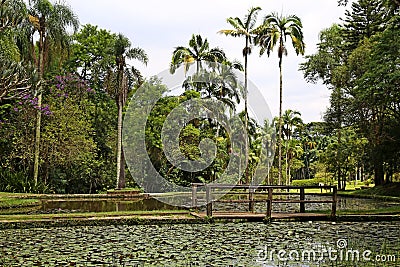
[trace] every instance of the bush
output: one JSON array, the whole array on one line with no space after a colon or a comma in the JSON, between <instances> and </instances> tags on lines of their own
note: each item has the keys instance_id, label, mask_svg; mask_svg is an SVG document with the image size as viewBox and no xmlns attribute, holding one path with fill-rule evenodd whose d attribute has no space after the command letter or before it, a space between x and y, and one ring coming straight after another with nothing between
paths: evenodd
<instances>
[{"instance_id":1,"label":"bush","mask_svg":"<svg viewBox=\"0 0 400 267\"><path fill-rule=\"evenodd\" d=\"M293 186L318 186L320 182L321 183L324 183L324 179L319 178L315 178L313 179L309 179L297 180L293 180L292 183Z\"/></svg>"},{"instance_id":2,"label":"bush","mask_svg":"<svg viewBox=\"0 0 400 267\"><path fill-rule=\"evenodd\" d=\"M49 189L47 186L40 182L35 186L33 179L29 178L29 175L23 172L11 172L8 170L0 169L0 191L4 192L19 193L48 193Z\"/></svg>"}]
</instances>

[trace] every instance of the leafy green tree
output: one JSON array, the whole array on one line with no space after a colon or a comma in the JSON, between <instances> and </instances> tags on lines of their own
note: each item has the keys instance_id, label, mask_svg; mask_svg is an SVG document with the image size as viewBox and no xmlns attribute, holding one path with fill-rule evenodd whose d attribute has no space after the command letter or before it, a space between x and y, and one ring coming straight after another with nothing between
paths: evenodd
<instances>
[{"instance_id":1,"label":"leafy green tree","mask_svg":"<svg viewBox=\"0 0 400 267\"><path fill-rule=\"evenodd\" d=\"M73 37L74 42L71 47L71 55L65 66L67 69L78 74L80 78L91 83L92 87L97 90L103 90L103 84L109 68L115 66L114 48L117 35L113 34L109 31L104 29L99 29L98 26L87 24L77 33Z\"/></svg>"},{"instance_id":2,"label":"leafy green tree","mask_svg":"<svg viewBox=\"0 0 400 267\"><path fill-rule=\"evenodd\" d=\"M118 134L117 149L117 188L124 188L126 183L125 176L125 162L122 144L122 127L123 109L126 104L129 91L132 89L133 85L139 86L142 82L142 77L139 70L132 66L129 68L126 61L133 59L145 64L148 62L148 57L144 50L138 47L132 49L130 40L121 34L119 34L115 42L114 46L115 68L109 70L106 79L106 89L109 94L114 97L118 110L118 126L117 130Z\"/></svg>"},{"instance_id":3,"label":"leafy green tree","mask_svg":"<svg viewBox=\"0 0 400 267\"><path fill-rule=\"evenodd\" d=\"M0 23L0 59L2 63L0 67L0 102L3 100L15 98L20 98L29 93L33 88L36 73L34 69L26 63L21 61L21 57L19 49L17 45L17 38L19 29L24 19L27 15L27 9L25 3L22 1L7 1L5 0L0 2L0 12L1 16Z\"/></svg>"},{"instance_id":4,"label":"leafy green tree","mask_svg":"<svg viewBox=\"0 0 400 267\"><path fill-rule=\"evenodd\" d=\"M399 18L392 21L394 22L383 33L373 36L370 41L366 41L355 50L354 50L349 59L349 65L350 71L357 79L353 80L355 85L350 92L351 98L351 114L354 122L368 140L370 145L370 153L373 164L376 185L380 185L384 183L384 166L398 153L388 147L398 147L397 139L394 134L396 133L396 125L399 121L398 114L399 110L400 96L398 92L399 84L400 70L398 60L400 53L400 48L397 41L400 31L398 26ZM391 150L391 154L387 153Z\"/></svg>"},{"instance_id":5,"label":"leafy green tree","mask_svg":"<svg viewBox=\"0 0 400 267\"><path fill-rule=\"evenodd\" d=\"M326 149L321 156L322 161L327 164L328 168L333 172L337 172L339 170L337 167L338 161L341 167L340 170L343 176L343 179L339 181L338 188L339 187L345 191L347 178L348 177L355 174L357 166L362 157L364 153L364 148L367 142L366 138L359 137L359 135L354 129L350 127L348 127L341 129L343 136L340 142L335 138L331 140ZM338 153L339 150L342 153Z\"/></svg>"},{"instance_id":6,"label":"leafy green tree","mask_svg":"<svg viewBox=\"0 0 400 267\"><path fill-rule=\"evenodd\" d=\"M277 46L279 62L280 80L280 99L279 110L278 133L278 176L278 183L282 184L282 166L281 162L282 154L282 101L283 83L282 66L283 56L287 55L286 40L288 36L291 40L294 48L297 55L303 55L304 53L305 46L303 38L302 25L300 18L294 15L284 16L273 13L266 16L263 24L257 30L256 43L261 47L260 52L260 56L267 52L268 57L272 50Z\"/></svg>"},{"instance_id":7,"label":"leafy green tree","mask_svg":"<svg viewBox=\"0 0 400 267\"><path fill-rule=\"evenodd\" d=\"M330 98L331 105L326 112L325 116L325 120L331 128L332 131L335 130L338 142L340 143L341 137L341 128L343 127L345 110L347 106L345 105L344 92L349 86L350 80L348 75L347 60L349 52L344 44L346 40L344 36L344 28L339 25L335 24L329 28L320 32L320 41L318 45L318 52L315 54L310 56L306 56L307 62L300 64L300 70L304 71L304 76L307 81L315 83L320 79L332 91ZM337 172L335 172L337 176L339 188L340 190L342 176L340 163L337 163Z\"/></svg>"},{"instance_id":8,"label":"leafy green tree","mask_svg":"<svg viewBox=\"0 0 400 267\"><path fill-rule=\"evenodd\" d=\"M238 17L228 17L227 22L234 28L232 29L220 30L219 33L234 37L244 38L245 46L242 51L245 63L244 64L244 73L245 77L244 86L242 94L244 99L245 119L244 118L245 129L248 130L248 101L247 97L248 91L248 57L252 51L252 46L254 36L254 32L256 25L257 18L258 12L262 9L259 7L253 7L249 9L247 14L243 21ZM246 147L246 163L248 151L247 150L248 144L246 139L245 149ZM248 173L246 173L246 182L249 183Z\"/></svg>"},{"instance_id":9,"label":"leafy green tree","mask_svg":"<svg viewBox=\"0 0 400 267\"><path fill-rule=\"evenodd\" d=\"M25 18L27 13L26 7L25 3L21 0L2 0L0 3L0 12L1 16L0 23L0 32L7 31L5 30L13 29L17 26L20 25Z\"/></svg>"},{"instance_id":10,"label":"leafy green tree","mask_svg":"<svg viewBox=\"0 0 400 267\"><path fill-rule=\"evenodd\" d=\"M76 16L68 6L58 3L52 4L47 0L29 0L29 20L32 26L30 32L30 38L33 46L33 37L36 31L39 36L37 55L35 49L32 53L36 63L39 81L42 81L45 70L46 62L49 67L49 52L52 47L68 48L70 41L70 36L67 31L67 27L71 26L75 32L79 26L79 22ZM35 153L34 164L34 169L33 173L35 184L37 184L39 172L40 141L41 125L41 112L38 111L36 121ZM42 102L42 88L39 88L37 93L38 99L38 107L41 108Z\"/></svg>"},{"instance_id":11,"label":"leafy green tree","mask_svg":"<svg viewBox=\"0 0 400 267\"><path fill-rule=\"evenodd\" d=\"M282 119L283 119L283 132L286 138L285 149L285 164L286 168L285 172L287 185L290 185L291 178L290 165L291 160L296 156L300 154L301 145L298 144L298 142L292 142L292 139L294 128L301 127L303 123L300 112L289 109L284 112Z\"/></svg>"},{"instance_id":12,"label":"leafy green tree","mask_svg":"<svg viewBox=\"0 0 400 267\"><path fill-rule=\"evenodd\" d=\"M351 3L351 9L346 11L345 14L346 18L344 20L344 35L346 42L345 44L347 49L354 50L358 46L359 42L365 38L369 38L375 34L384 30L386 24L390 17L389 12L383 0L359 0Z\"/></svg>"}]
</instances>

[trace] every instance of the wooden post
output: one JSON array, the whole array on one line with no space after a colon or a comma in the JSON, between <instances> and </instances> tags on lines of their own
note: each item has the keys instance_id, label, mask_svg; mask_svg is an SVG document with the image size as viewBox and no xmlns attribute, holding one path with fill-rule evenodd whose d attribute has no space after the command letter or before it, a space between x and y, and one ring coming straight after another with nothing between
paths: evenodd
<instances>
[{"instance_id":1,"label":"wooden post","mask_svg":"<svg viewBox=\"0 0 400 267\"><path fill-rule=\"evenodd\" d=\"M255 213L254 212L254 188L251 188L251 186L249 186L249 212Z\"/></svg>"},{"instance_id":2,"label":"wooden post","mask_svg":"<svg viewBox=\"0 0 400 267\"><path fill-rule=\"evenodd\" d=\"M300 213L305 213L305 203L303 202L305 199L305 190L304 188L300 188Z\"/></svg>"},{"instance_id":3,"label":"wooden post","mask_svg":"<svg viewBox=\"0 0 400 267\"><path fill-rule=\"evenodd\" d=\"M337 188L335 185L333 188L333 194L332 199L333 197L332 208L331 217L334 218L336 217L337 201Z\"/></svg>"},{"instance_id":4,"label":"wooden post","mask_svg":"<svg viewBox=\"0 0 400 267\"><path fill-rule=\"evenodd\" d=\"M207 215L208 217L212 217L212 201L211 190L211 186L206 185L206 201L207 205L206 207L207 211Z\"/></svg>"},{"instance_id":5,"label":"wooden post","mask_svg":"<svg viewBox=\"0 0 400 267\"><path fill-rule=\"evenodd\" d=\"M192 184L192 207L197 207L197 186L196 184Z\"/></svg>"},{"instance_id":6,"label":"wooden post","mask_svg":"<svg viewBox=\"0 0 400 267\"><path fill-rule=\"evenodd\" d=\"M267 217L270 218L271 218L272 214L272 206L273 194L273 190L272 188L268 188L268 192L267 209Z\"/></svg>"}]
</instances>

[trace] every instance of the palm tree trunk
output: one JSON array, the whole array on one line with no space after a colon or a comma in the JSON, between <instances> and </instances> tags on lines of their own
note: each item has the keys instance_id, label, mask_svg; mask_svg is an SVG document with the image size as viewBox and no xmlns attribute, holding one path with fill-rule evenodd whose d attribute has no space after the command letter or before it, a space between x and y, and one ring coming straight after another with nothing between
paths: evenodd
<instances>
[{"instance_id":1,"label":"palm tree trunk","mask_svg":"<svg viewBox=\"0 0 400 267\"><path fill-rule=\"evenodd\" d=\"M42 81L44 69L44 61L43 63L44 55L44 33L40 31L39 44L39 55L37 67L40 84L39 91L37 98L38 98L36 120L35 138L34 161L34 172L33 170L34 181L35 187L38 183L39 169L40 145L41 135L41 121L42 93Z\"/></svg>"},{"instance_id":2,"label":"palm tree trunk","mask_svg":"<svg viewBox=\"0 0 400 267\"><path fill-rule=\"evenodd\" d=\"M244 73L245 75L244 97L245 105L245 134L246 132L245 141L245 164L246 162L245 169L245 179L247 184L251 183L250 182L249 180L248 169L248 135L247 137L248 129L248 101L247 97L248 91L248 48L249 40L247 36L246 37L246 46L244 55L245 59Z\"/></svg>"},{"instance_id":3,"label":"palm tree trunk","mask_svg":"<svg viewBox=\"0 0 400 267\"><path fill-rule=\"evenodd\" d=\"M286 185L289 185L289 178L288 174L289 176L288 169L289 168L288 161L288 139L285 145L285 165L286 163L285 169L286 181Z\"/></svg>"},{"instance_id":4,"label":"palm tree trunk","mask_svg":"<svg viewBox=\"0 0 400 267\"><path fill-rule=\"evenodd\" d=\"M282 185L282 161L281 163L282 155L282 105L283 99L282 101L283 89L283 85L282 78L283 80L282 69L282 56L280 56L279 59L280 82L280 88L279 109L278 136L278 185Z\"/></svg>"},{"instance_id":5,"label":"palm tree trunk","mask_svg":"<svg viewBox=\"0 0 400 267\"><path fill-rule=\"evenodd\" d=\"M35 141L34 160L34 183L35 187L38 183L39 167L39 165L40 147L41 133L41 111L40 111L42 103L42 93L40 92L38 96L38 108L36 116L36 122L35 137ZM42 88L38 89L41 90L41 89Z\"/></svg>"},{"instance_id":6,"label":"palm tree trunk","mask_svg":"<svg viewBox=\"0 0 400 267\"><path fill-rule=\"evenodd\" d=\"M117 180L116 187L117 189L121 189L121 165L122 159L121 161L122 149L122 106L121 95L117 97L119 97L118 108L118 121L117 132L118 130L117 136L118 134L117 141Z\"/></svg>"}]
</instances>

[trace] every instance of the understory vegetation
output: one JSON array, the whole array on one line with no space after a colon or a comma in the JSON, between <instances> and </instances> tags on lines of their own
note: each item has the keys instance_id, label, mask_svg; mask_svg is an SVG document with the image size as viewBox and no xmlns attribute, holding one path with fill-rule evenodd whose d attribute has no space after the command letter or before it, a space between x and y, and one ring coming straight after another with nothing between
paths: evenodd
<instances>
[{"instance_id":1,"label":"understory vegetation","mask_svg":"<svg viewBox=\"0 0 400 267\"><path fill-rule=\"evenodd\" d=\"M215 29L220 33L244 43L243 51L238 51L238 57L243 56L243 62L227 57L218 44L210 44L204 36L196 35L171 49L170 72L195 70L182 84L183 93L175 96L163 95L150 112L145 129L147 154L157 172L171 182L185 187L193 183L209 183L222 177L235 151L229 132L214 118L193 119L185 124L179 135L179 151L189 161L199 160L202 156L200 145L203 139L210 139L216 144L215 159L206 169L195 172L184 171L171 163L163 151L165 145L161 139L161 130L169 114L185 100L208 99L222 102L228 108L238 115L248 134L247 140L241 140L240 146L246 147L246 155L238 155L246 160L242 177L227 177L235 182L250 183L260 161L264 160L261 150L276 151L268 169L263 170L263 184L300 185L336 185L343 191L350 184L364 186L389 184L400 180L400 18L398 1L386 0L358 0L351 3L340 2L348 8L341 21L321 31L316 53L305 57L299 68L308 82L321 82L331 90L330 103L321 122L304 122L299 111L291 109L283 110L281 97L279 116L270 121L258 122L247 113L248 58L252 49L261 56L278 54L280 74L285 67L282 61L285 55L304 55L306 46L301 19L295 15L285 15L266 12L260 20L261 7L250 8L242 20L235 14L227 20L227 29ZM143 77L141 71L151 59L143 48L137 47L127 37L93 25L80 25L77 17L69 6L44 0L2 0L0 4L1 17L0 22L0 191L19 193L99 193L113 188L138 187L134 178L145 179L146 175L143 170L128 171L125 161L122 131L122 122L131 98L139 88L145 88L147 92L166 92L168 88L158 77ZM392 191L398 197L399 188L395 186ZM238 73L244 73L244 80L239 79ZM281 77L280 93L284 90ZM267 140L267 149L263 140Z\"/></svg>"}]
</instances>

